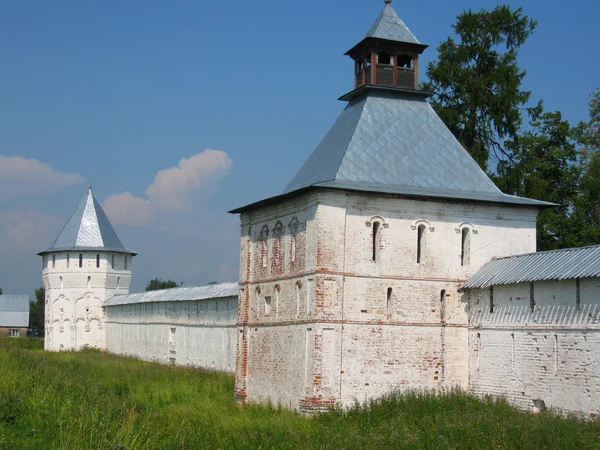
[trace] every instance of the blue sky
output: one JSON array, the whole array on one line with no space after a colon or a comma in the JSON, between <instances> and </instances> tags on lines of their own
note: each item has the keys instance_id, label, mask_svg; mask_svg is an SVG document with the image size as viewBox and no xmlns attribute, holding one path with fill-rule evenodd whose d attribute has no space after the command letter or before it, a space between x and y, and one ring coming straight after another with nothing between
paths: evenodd
<instances>
[{"instance_id":1,"label":"blue sky","mask_svg":"<svg viewBox=\"0 0 600 450\"><path fill-rule=\"evenodd\" d=\"M281 192L345 106L336 99L352 88L352 61L342 54L360 40L385 5L381 0L228 1L224 2L172 1L63 1L55 2L4 0L0 5L0 273L0 285L6 293L30 293L41 284L41 260L36 254L50 245L86 191L86 182L91 181L124 244L140 253L134 260L132 291L140 291L148 280L156 276L190 285L238 279L239 219L225 211ZM521 50L519 63L527 72L525 88L532 90L532 101L543 99L546 110L560 110L571 122L586 120L588 96L600 83L598 24L600 2L589 0L570 2L549 1L509 2L539 22L536 31ZM466 9L494 8L496 1L461 1L395 2L391 4L420 41L432 46L422 56L421 67L436 57L435 47L451 33L455 17Z\"/></svg>"}]
</instances>

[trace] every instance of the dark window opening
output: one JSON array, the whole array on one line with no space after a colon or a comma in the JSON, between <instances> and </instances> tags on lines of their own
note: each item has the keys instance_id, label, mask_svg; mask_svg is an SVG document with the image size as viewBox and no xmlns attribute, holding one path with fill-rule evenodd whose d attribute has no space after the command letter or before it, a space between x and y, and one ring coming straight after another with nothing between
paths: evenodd
<instances>
[{"instance_id":1,"label":"dark window opening","mask_svg":"<svg viewBox=\"0 0 600 450\"><path fill-rule=\"evenodd\" d=\"M535 308L535 295L534 284L532 281L530 284L530 312L533 313Z\"/></svg>"},{"instance_id":2,"label":"dark window opening","mask_svg":"<svg viewBox=\"0 0 600 450\"><path fill-rule=\"evenodd\" d=\"M365 58L365 67L368 68L371 66L371 58L370 56Z\"/></svg>"},{"instance_id":3,"label":"dark window opening","mask_svg":"<svg viewBox=\"0 0 600 450\"><path fill-rule=\"evenodd\" d=\"M71 255L67 254L66 261L66 267L69 268L70 262L70 256Z\"/></svg>"},{"instance_id":4,"label":"dark window opening","mask_svg":"<svg viewBox=\"0 0 600 450\"><path fill-rule=\"evenodd\" d=\"M55 267L56 257L54 254L52 257L52 266L53 270Z\"/></svg>"},{"instance_id":5,"label":"dark window opening","mask_svg":"<svg viewBox=\"0 0 600 450\"><path fill-rule=\"evenodd\" d=\"M387 53L383 52L382 52L378 54L378 63L381 64L390 65L391 63L391 55Z\"/></svg>"},{"instance_id":6,"label":"dark window opening","mask_svg":"<svg viewBox=\"0 0 600 450\"><path fill-rule=\"evenodd\" d=\"M372 226L373 230L372 241L372 260L375 261L377 260L379 243L379 233L380 223L378 222L374 222Z\"/></svg>"},{"instance_id":7,"label":"dark window opening","mask_svg":"<svg viewBox=\"0 0 600 450\"><path fill-rule=\"evenodd\" d=\"M83 267L83 255L81 254L79 254L79 266L80 268Z\"/></svg>"},{"instance_id":8,"label":"dark window opening","mask_svg":"<svg viewBox=\"0 0 600 450\"><path fill-rule=\"evenodd\" d=\"M97 254L96 257L96 267L99 268L100 266L100 254Z\"/></svg>"},{"instance_id":9,"label":"dark window opening","mask_svg":"<svg viewBox=\"0 0 600 450\"><path fill-rule=\"evenodd\" d=\"M399 68L403 68L410 69L413 67L412 64L413 59L411 56L405 55L398 55L397 58L397 64Z\"/></svg>"},{"instance_id":10,"label":"dark window opening","mask_svg":"<svg viewBox=\"0 0 600 450\"><path fill-rule=\"evenodd\" d=\"M128 257L126 254L124 257L124 269L127 270L128 266Z\"/></svg>"},{"instance_id":11,"label":"dark window opening","mask_svg":"<svg viewBox=\"0 0 600 450\"><path fill-rule=\"evenodd\" d=\"M464 227L462 230L461 254L461 266L466 266L469 264L470 242L470 232L469 228Z\"/></svg>"},{"instance_id":12,"label":"dark window opening","mask_svg":"<svg viewBox=\"0 0 600 450\"><path fill-rule=\"evenodd\" d=\"M418 227L417 234L417 263L421 263L423 259L424 243L424 241L425 225L421 225Z\"/></svg>"},{"instance_id":13,"label":"dark window opening","mask_svg":"<svg viewBox=\"0 0 600 450\"><path fill-rule=\"evenodd\" d=\"M581 305L580 286L580 280L578 277L576 280L576 311L580 311L581 309Z\"/></svg>"},{"instance_id":14,"label":"dark window opening","mask_svg":"<svg viewBox=\"0 0 600 450\"><path fill-rule=\"evenodd\" d=\"M490 292L489 303L490 313L493 313L494 311L494 302L493 304L494 298L494 289L492 285L490 288Z\"/></svg>"}]
</instances>

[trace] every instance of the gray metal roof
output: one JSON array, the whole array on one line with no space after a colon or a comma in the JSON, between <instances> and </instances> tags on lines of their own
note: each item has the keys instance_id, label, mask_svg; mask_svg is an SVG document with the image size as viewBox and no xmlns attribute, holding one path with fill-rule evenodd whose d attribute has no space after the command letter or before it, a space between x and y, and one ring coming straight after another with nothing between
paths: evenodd
<instances>
[{"instance_id":1,"label":"gray metal roof","mask_svg":"<svg viewBox=\"0 0 600 450\"><path fill-rule=\"evenodd\" d=\"M527 199L503 194L455 138L422 95L418 95L391 90L369 89L366 93L351 100L332 127L284 190L284 194L310 186L318 186L365 191L488 201L503 203L544 206L550 203Z\"/></svg>"},{"instance_id":2,"label":"gray metal roof","mask_svg":"<svg viewBox=\"0 0 600 450\"><path fill-rule=\"evenodd\" d=\"M123 295L117 295L111 298L104 306L112 306L130 304L158 302L190 301L197 300L204 300L238 296L239 286L238 282L225 282L222 283L197 287L182 287L150 291L139 293Z\"/></svg>"},{"instance_id":3,"label":"gray metal roof","mask_svg":"<svg viewBox=\"0 0 600 450\"><path fill-rule=\"evenodd\" d=\"M0 327L28 327L29 323L29 305L30 300L28 295L0 295Z\"/></svg>"},{"instance_id":4,"label":"gray metal roof","mask_svg":"<svg viewBox=\"0 0 600 450\"><path fill-rule=\"evenodd\" d=\"M381 14L366 34L364 38L377 38L410 43L420 44L420 43L415 36L398 16L390 4L386 4Z\"/></svg>"},{"instance_id":5,"label":"gray metal roof","mask_svg":"<svg viewBox=\"0 0 600 450\"><path fill-rule=\"evenodd\" d=\"M50 248L39 253L41 254L50 252L71 250L116 251L124 253L137 254L134 252L125 248L116 233L97 199L93 193L90 185L86 194Z\"/></svg>"},{"instance_id":6,"label":"gray metal roof","mask_svg":"<svg viewBox=\"0 0 600 450\"><path fill-rule=\"evenodd\" d=\"M586 247L565 249L525 254L502 258L491 261L467 280L460 289L486 288L490 286L547 280L560 280L593 277L600 277L600 245Z\"/></svg>"}]
</instances>

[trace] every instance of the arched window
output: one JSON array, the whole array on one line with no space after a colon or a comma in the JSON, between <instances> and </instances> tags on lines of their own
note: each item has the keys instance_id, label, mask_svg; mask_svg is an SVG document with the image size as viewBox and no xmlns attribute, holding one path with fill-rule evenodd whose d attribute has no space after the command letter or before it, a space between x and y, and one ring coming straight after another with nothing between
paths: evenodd
<instances>
[{"instance_id":1,"label":"arched window","mask_svg":"<svg viewBox=\"0 0 600 450\"><path fill-rule=\"evenodd\" d=\"M378 63L381 64L389 65L392 63L390 54L385 52L380 52L378 55Z\"/></svg>"},{"instance_id":2,"label":"arched window","mask_svg":"<svg viewBox=\"0 0 600 450\"><path fill-rule=\"evenodd\" d=\"M423 260L425 249L425 233L426 227L422 224L418 226L417 233L417 244L416 261L419 265Z\"/></svg>"},{"instance_id":3,"label":"arched window","mask_svg":"<svg viewBox=\"0 0 600 450\"><path fill-rule=\"evenodd\" d=\"M260 241L261 263L262 268L267 268L268 261L267 260L268 256L268 252L267 241L269 233L269 229L267 225L264 225L261 230L259 239Z\"/></svg>"},{"instance_id":4,"label":"arched window","mask_svg":"<svg viewBox=\"0 0 600 450\"><path fill-rule=\"evenodd\" d=\"M299 223L298 219L294 216L288 225L288 227L290 230L290 262L293 263L296 261L297 243L296 238L297 240L297 235L299 227Z\"/></svg>"},{"instance_id":5,"label":"arched window","mask_svg":"<svg viewBox=\"0 0 600 450\"><path fill-rule=\"evenodd\" d=\"M373 261L377 261L379 254L380 227L380 222L376 221L372 223L372 231L373 229L372 238L372 259Z\"/></svg>"},{"instance_id":6,"label":"arched window","mask_svg":"<svg viewBox=\"0 0 600 450\"><path fill-rule=\"evenodd\" d=\"M100 266L100 254L97 254L96 257L96 268L99 268Z\"/></svg>"},{"instance_id":7,"label":"arched window","mask_svg":"<svg viewBox=\"0 0 600 450\"><path fill-rule=\"evenodd\" d=\"M397 63L398 67L407 69L411 69L412 67L412 63L413 59L411 56L407 55L398 55L397 58Z\"/></svg>"},{"instance_id":8,"label":"arched window","mask_svg":"<svg viewBox=\"0 0 600 450\"><path fill-rule=\"evenodd\" d=\"M465 266L469 265L470 261L470 229L464 226L461 233L461 266Z\"/></svg>"},{"instance_id":9,"label":"arched window","mask_svg":"<svg viewBox=\"0 0 600 450\"><path fill-rule=\"evenodd\" d=\"M79 254L79 266L80 268L83 267L83 255L81 254Z\"/></svg>"}]
</instances>

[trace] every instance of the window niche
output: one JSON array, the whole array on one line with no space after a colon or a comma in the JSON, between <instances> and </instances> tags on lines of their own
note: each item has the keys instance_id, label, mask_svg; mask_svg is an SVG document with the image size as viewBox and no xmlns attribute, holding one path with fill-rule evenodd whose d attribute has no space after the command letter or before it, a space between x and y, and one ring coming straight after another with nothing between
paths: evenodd
<instances>
[{"instance_id":1,"label":"window niche","mask_svg":"<svg viewBox=\"0 0 600 450\"><path fill-rule=\"evenodd\" d=\"M470 262L470 243L471 233L469 227L463 227L461 233L461 266L468 266Z\"/></svg>"},{"instance_id":2,"label":"window niche","mask_svg":"<svg viewBox=\"0 0 600 450\"><path fill-rule=\"evenodd\" d=\"M299 229L299 222L297 217L293 217L288 225L290 232L290 262L295 264L297 257L297 236Z\"/></svg>"},{"instance_id":3,"label":"window niche","mask_svg":"<svg viewBox=\"0 0 600 450\"><path fill-rule=\"evenodd\" d=\"M426 227L422 224L417 227L417 239L416 260L417 264L421 264L423 262L423 258L425 249L425 233Z\"/></svg>"},{"instance_id":4,"label":"window niche","mask_svg":"<svg viewBox=\"0 0 600 450\"><path fill-rule=\"evenodd\" d=\"M460 260L461 266L465 267L470 265L471 261L471 246L472 236L478 234L478 230L475 229L473 224L467 222L463 222L455 229L456 233L460 235Z\"/></svg>"},{"instance_id":5,"label":"window niche","mask_svg":"<svg viewBox=\"0 0 600 450\"><path fill-rule=\"evenodd\" d=\"M379 252L379 234L380 222L376 221L375 221L372 226L372 261L376 261L378 260Z\"/></svg>"},{"instance_id":6,"label":"window niche","mask_svg":"<svg viewBox=\"0 0 600 450\"><path fill-rule=\"evenodd\" d=\"M261 268L267 268L267 260L268 254L267 241L269 233L269 229L267 225L264 225L261 230L259 237L259 241L261 260Z\"/></svg>"},{"instance_id":7,"label":"window niche","mask_svg":"<svg viewBox=\"0 0 600 450\"><path fill-rule=\"evenodd\" d=\"M389 226L381 216L375 216L365 222L366 226L371 228L371 234L370 257L371 261L376 262L380 261L380 256L382 244L382 230L389 227Z\"/></svg>"},{"instance_id":8,"label":"window niche","mask_svg":"<svg viewBox=\"0 0 600 450\"><path fill-rule=\"evenodd\" d=\"M411 227L412 230L416 232L416 244L415 259L417 264L420 264L424 262L427 252L427 242L428 232L434 232L435 228L430 224L428 220L421 219L416 221L415 221Z\"/></svg>"},{"instance_id":9,"label":"window niche","mask_svg":"<svg viewBox=\"0 0 600 450\"><path fill-rule=\"evenodd\" d=\"M272 253L271 260L272 268L274 272L281 272L283 268L284 253L283 238L284 233L284 229L283 225L281 221L277 221L273 229L273 236Z\"/></svg>"}]
</instances>

